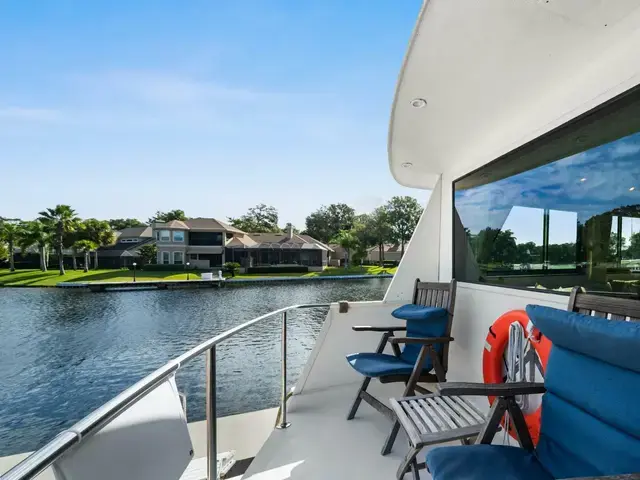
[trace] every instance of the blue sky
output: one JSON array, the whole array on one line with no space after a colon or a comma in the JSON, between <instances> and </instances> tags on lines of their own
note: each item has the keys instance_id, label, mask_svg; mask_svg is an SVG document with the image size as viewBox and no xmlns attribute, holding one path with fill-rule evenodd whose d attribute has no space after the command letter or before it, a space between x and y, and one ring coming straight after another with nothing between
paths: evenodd
<instances>
[{"instance_id":1,"label":"blue sky","mask_svg":"<svg viewBox=\"0 0 640 480\"><path fill-rule=\"evenodd\" d=\"M395 195L411 194L424 203L427 193L398 186L387 168L386 137L394 86L421 1L235 1L63 1L21 2L17 0L0 4L0 163L3 179L0 195L0 216L30 218L46 207L61 203L71 204L83 218L149 217L154 211L181 208L190 216L236 217L260 201L277 207L281 222L303 226L305 216L325 203L344 202L367 212Z\"/></svg>"}]
</instances>

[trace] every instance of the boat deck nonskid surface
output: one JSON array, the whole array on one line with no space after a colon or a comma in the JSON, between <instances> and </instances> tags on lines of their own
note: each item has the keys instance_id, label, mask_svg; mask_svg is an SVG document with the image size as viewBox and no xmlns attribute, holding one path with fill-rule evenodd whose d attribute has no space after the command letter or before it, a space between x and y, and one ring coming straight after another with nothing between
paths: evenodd
<instances>
[{"instance_id":1,"label":"boat deck nonskid surface","mask_svg":"<svg viewBox=\"0 0 640 480\"><path fill-rule=\"evenodd\" d=\"M401 431L391 453L385 457L379 453L391 427L391 422L363 401L354 420L347 421L346 416L357 389L357 383L318 391L305 393L293 398L289 410L290 427L285 430L277 430L273 432L243 477L246 480L284 480L288 479L321 480L363 479L372 480L392 480L396 478L396 472L408 448L407 439ZM403 384L390 384L384 385L372 383L368 391L388 404L388 398L401 396ZM420 470L421 479L431 479L430 475L424 470ZM423 462L426 448L418 459ZM408 473L404 479L411 478Z\"/></svg>"}]
</instances>

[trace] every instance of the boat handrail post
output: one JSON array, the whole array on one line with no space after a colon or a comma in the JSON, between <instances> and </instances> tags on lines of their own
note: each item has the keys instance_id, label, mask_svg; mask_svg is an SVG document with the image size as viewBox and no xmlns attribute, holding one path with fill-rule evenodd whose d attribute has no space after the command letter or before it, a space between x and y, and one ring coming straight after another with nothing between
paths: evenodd
<instances>
[{"instance_id":1,"label":"boat handrail post","mask_svg":"<svg viewBox=\"0 0 640 480\"><path fill-rule=\"evenodd\" d=\"M275 427L278 429L286 429L291 425L287 421L287 342L287 309L282 313L281 350L281 387L280 410L280 423Z\"/></svg>"},{"instance_id":2,"label":"boat handrail post","mask_svg":"<svg viewBox=\"0 0 640 480\"><path fill-rule=\"evenodd\" d=\"M206 356L206 416L207 438L207 480L217 480L217 423L216 400L216 347L214 343L207 351Z\"/></svg>"}]
</instances>

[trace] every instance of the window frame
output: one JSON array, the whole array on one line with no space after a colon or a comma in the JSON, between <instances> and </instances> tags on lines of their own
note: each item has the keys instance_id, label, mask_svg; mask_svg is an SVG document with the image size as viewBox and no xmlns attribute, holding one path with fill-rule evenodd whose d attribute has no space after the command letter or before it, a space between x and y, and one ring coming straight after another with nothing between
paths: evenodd
<instances>
[{"instance_id":1,"label":"window frame","mask_svg":"<svg viewBox=\"0 0 640 480\"><path fill-rule=\"evenodd\" d=\"M186 238L184 230L175 230L171 231L171 239L173 243L185 243L185 238ZM182 234L182 240L176 240L176 234Z\"/></svg>"},{"instance_id":2,"label":"window frame","mask_svg":"<svg viewBox=\"0 0 640 480\"><path fill-rule=\"evenodd\" d=\"M171 258L173 262L172 264L175 265L183 265L185 264L184 259L184 252L177 250L179 251L173 251L171 257ZM181 258L180 262L177 262L176 259L176 254L179 254Z\"/></svg>"},{"instance_id":3,"label":"window frame","mask_svg":"<svg viewBox=\"0 0 640 480\"><path fill-rule=\"evenodd\" d=\"M170 265L171 259L171 254L170 252L165 250L166 251L161 251L160 254L161 264L164 265ZM167 260L165 264L164 255L167 254Z\"/></svg>"},{"instance_id":4,"label":"window frame","mask_svg":"<svg viewBox=\"0 0 640 480\"><path fill-rule=\"evenodd\" d=\"M169 243L171 242L172 237L171 230L165 229L159 229L158 231L157 229L156 239L158 242ZM168 239L163 239L162 234L162 232L168 232Z\"/></svg>"},{"instance_id":5,"label":"window frame","mask_svg":"<svg viewBox=\"0 0 640 480\"><path fill-rule=\"evenodd\" d=\"M510 289L532 291L529 287L524 286L504 285L459 280L455 276L456 271L455 267L456 251L455 245L456 213L455 195L457 183L484 170L489 170L498 163L514 161L536 149L557 140L566 140L573 137L577 143L580 135L575 136L576 132L611 115L635 103L640 104L640 85L636 85L628 90L602 103L555 128L488 162L452 180L450 189L451 219L451 270L451 278L463 283ZM550 289L536 290L536 292L556 295L569 296L570 292L559 291ZM627 134L623 134L615 139L595 146L585 148L582 152L623 138ZM547 165L566 157L561 158L540 165ZM594 291L595 294L606 294L607 292ZM532 170L538 167L533 167L518 173ZM505 179L519 174L515 173ZM640 129L635 132L640 134Z\"/></svg>"}]
</instances>

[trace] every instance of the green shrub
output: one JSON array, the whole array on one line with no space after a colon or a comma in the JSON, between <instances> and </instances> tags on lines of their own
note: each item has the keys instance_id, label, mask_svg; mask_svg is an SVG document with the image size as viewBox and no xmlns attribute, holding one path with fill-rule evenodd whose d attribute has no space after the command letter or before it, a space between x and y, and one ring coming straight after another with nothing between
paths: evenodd
<instances>
[{"instance_id":1,"label":"green shrub","mask_svg":"<svg viewBox=\"0 0 640 480\"><path fill-rule=\"evenodd\" d=\"M281 273L308 273L308 266L284 266L280 267L276 266L265 266L263 267L251 267L247 269L247 273L252 274L258 274Z\"/></svg>"},{"instance_id":2,"label":"green shrub","mask_svg":"<svg viewBox=\"0 0 640 480\"><path fill-rule=\"evenodd\" d=\"M239 270L241 267L240 263L234 262L226 262L223 267L224 271L229 272L233 278L235 275Z\"/></svg>"}]
</instances>

